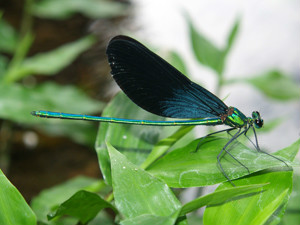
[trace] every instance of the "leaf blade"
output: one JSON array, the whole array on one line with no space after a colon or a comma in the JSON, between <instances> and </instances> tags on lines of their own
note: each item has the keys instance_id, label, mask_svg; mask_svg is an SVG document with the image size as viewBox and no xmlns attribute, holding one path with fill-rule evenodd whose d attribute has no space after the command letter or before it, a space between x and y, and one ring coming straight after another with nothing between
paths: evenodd
<instances>
[{"instance_id":1,"label":"leaf blade","mask_svg":"<svg viewBox=\"0 0 300 225\"><path fill-rule=\"evenodd\" d=\"M55 212L48 215L49 220L66 215L74 217L78 219L83 224L84 224L91 220L95 218L98 213L103 209L108 208L110 208L116 211L115 207L106 201L104 200L98 195L94 193L83 190L80 190L73 195L68 199L61 204Z\"/></svg>"},{"instance_id":2,"label":"leaf blade","mask_svg":"<svg viewBox=\"0 0 300 225\"><path fill-rule=\"evenodd\" d=\"M111 160L112 176L112 182L117 209L127 218L133 218L145 214L149 214L157 216L168 216L173 213L182 206L173 193L166 184L154 177L153 177L145 171L139 168L126 159L126 157L120 153L108 143L107 144L109 155Z\"/></svg>"},{"instance_id":3,"label":"leaf blade","mask_svg":"<svg viewBox=\"0 0 300 225\"><path fill-rule=\"evenodd\" d=\"M226 179L218 167L217 156L228 141L228 139L219 137L213 137L207 138L203 139L200 139L202 143L199 150L195 153L195 150L199 142L199 139L192 142L184 147L174 150L152 164L147 170L153 175L161 179L170 186L179 188L210 185L226 181ZM254 150L249 148L237 141L230 149L230 153L238 160L246 166L247 166L251 173L268 168L285 165L282 162L262 153L258 153ZM227 154L222 157L221 163L225 171L230 179L233 180L248 174L247 170Z\"/></svg>"},{"instance_id":4,"label":"leaf blade","mask_svg":"<svg viewBox=\"0 0 300 225\"><path fill-rule=\"evenodd\" d=\"M34 225L37 223L35 214L33 212L26 202L22 195L19 192L10 182L5 176L0 169L0 200L1 198L0 205L0 224L13 225L15 224Z\"/></svg>"},{"instance_id":5,"label":"leaf blade","mask_svg":"<svg viewBox=\"0 0 300 225\"><path fill-rule=\"evenodd\" d=\"M274 170L264 170L250 175L243 179L236 180L235 185L245 185L269 182L266 190L256 195L234 201L227 202L221 205L207 207L204 213L204 220L205 224L218 224L224 221L229 224L241 224L245 225L250 224L264 224L266 221L271 222L272 220L277 218L273 216L270 220L272 214L276 213L276 209L281 206L285 207L292 189L292 171L281 171L273 169ZM300 143L300 139L288 147L277 152L275 156L285 156L292 161L299 150ZM216 191L224 190L232 186L228 183L224 183L217 188ZM216 212L226 212L226 214L221 214ZM283 213L278 215L283 216Z\"/></svg>"}]
</instances>

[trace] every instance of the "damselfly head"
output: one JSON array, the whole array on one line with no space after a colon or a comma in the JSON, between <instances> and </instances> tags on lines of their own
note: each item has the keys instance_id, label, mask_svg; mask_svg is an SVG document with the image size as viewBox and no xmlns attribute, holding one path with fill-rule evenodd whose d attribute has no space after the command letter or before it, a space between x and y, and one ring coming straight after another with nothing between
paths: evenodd
<instances>
[{"instance_id":1,"label":"damselfly head","mask_svg":"<svg viewBox=\"0 0 300 225\"><path fill-rule=\"evenodd\" d=\"M254 122L255 128L261 128L263 125L263 120L260 115L261 114L257 111L253 111L252 113L252 117Z\"/></svg>"}]
</instances>

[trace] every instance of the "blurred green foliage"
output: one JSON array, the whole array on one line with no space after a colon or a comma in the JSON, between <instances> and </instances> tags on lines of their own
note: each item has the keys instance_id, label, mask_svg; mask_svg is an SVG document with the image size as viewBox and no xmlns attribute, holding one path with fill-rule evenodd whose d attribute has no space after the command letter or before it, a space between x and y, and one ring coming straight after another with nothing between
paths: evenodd
<instances>
[{"instance_id":1,"label":"blurred green foliage","mask_svg":"<svg viewBox=\"0 0 300 225\"><path fill-rule=\"evenodd\" d=\"M85 15L92 18L96 17L109 18L126 14L127 4L105 1L34 1L28 0L24 9L24 14L21 26L20 31L16 30L1 17L0 20L0 118L30 126L49 134L54 135L67 136L71 138L76 142L89 145L93 145L96 134L95 127L89 123L63 123L60 121L44 121L35 119L29 114L33 110L43 109L57 111L65 111L89 114L93 114L99 112L103 109L104 104L98 101L92 99L88 96L76 86L62 86L55 83L45 83L27 86L21 83L22 79L36 75L54 75L69 65L83 52L90 48L96 41L95 37L89 35L73 42L65 44L48 52L38 53L28 58L27 53L34 43L35 36L32 30L32 24L33 16L61 19L66 18L76 13L81 12Z\"/></svg>"},{"instance_id":2,"label":"blurred green foliage","mask_svg":"<svg viewBox=\"0 0 300 225\"><path fill-rule=\"evenodd\" d=\"M36 16L43 18L46 18L60 20L69 18L76 13L80 13L84 15L89 18L97 19L102 18L112 18L117 16L128 15L128 7L120 2L116 2L107 0L84 0L86 1L78 0L44 0L42 1L37 1L33 4L32 9L32 13Z\"/></svg>"},{"instance_id":3,"label":"blurred green foliage","mask_svg":"<svg viewBox=\"0 0 300 225\"><path fill-rule=\"evenodd\" d=\"M278 169L284 166L281 162L261 153L255 152L250 148L238 142L232 146L231 153L250 168L250 174L227 155L224 156L224 168L237 187L232 187L221 174L216 162L216 157L221 147L229 140L224 136L205 138L199 151L193 152L199 142L190 131L193 127L171 128L112 124L102 123L99 128L95 145L101 171L106 182L83 177L78 178L44 191L33 199L30 208L15 187L1 173L0 192L1 201L0 209L8 214L0 213L0 222L13 225L16 219L24 224L36 224L36 219L41 224L100 224L115 224L114 219L121 224L161 224L166 225L201 224L202 218L194 214L190 222L185 215L207 205L204 215L204 224L276 224L282 220L281 224L294 224L296 216L288 212L299 212L300 206L293 200L288 203L291 193L299 194L298 190L293 192L293 171ZM0 23L0 35L6 37L0 40L0 48L3 53L13 54L12 61L5 55L0 56L0 118L32 126L44 131L72 137L78 141L78 135L74 135L74 131L83 125L64 122L62 127L58 121L36 120L30 117L29 112L43 107L48 110L87 113L93 113L100 110L103 104L91 99L75 86L63 87L53 83L45 83L29 87L16 82L34 74L53 75L70 63L81 53L93 45L94 39L89 36L49 52L26 57L28 50L33 42L33 35L30 29L22 36L2 19ZM218 77L217 93L225 85L243 82L253 86L269 98L283 101L299 99L299 87L289 77L278 71L272 70L254 78L236 79L228 80L224 75L226 60L240 28L240 19L236 20L229 33L225 48L218 48L195 28L188 17L190 42L195 56L199 63L212 69ZM56 1L45 0L32 3L30 12L35 15L56 19L64 19L76 12L95 18L97 12L107 9L102 15L108 17L125 12L119 3L106 6L111 2L94 0L84 1ZM125 118L160 120L164 119L144 111L132 103L124 94L120 92L105 108L103 115ZM222 183L214 192L197 198L182 205L171 187L184 188L207 185ZM286 148L276 152L276 156L285 160L291 166L299 165L293 161L300 147L300 139ZM185 74L188 69L179 54L172 52L169 60ZM113 209L117 218L111 218L103 208ZM265 130L271 130L278 125L278 120L273 120ZM295 187L299 187L299 176L296 176ZM9 203L13 198L18 204L13 206ZM17 210L27 211L26 217ZM80 132L91 135L87 129ZM81 142L87 142L85 138L81 136ZM98 7L99 2L103 3L102 8Z\"/></svg>"}]
</instances>

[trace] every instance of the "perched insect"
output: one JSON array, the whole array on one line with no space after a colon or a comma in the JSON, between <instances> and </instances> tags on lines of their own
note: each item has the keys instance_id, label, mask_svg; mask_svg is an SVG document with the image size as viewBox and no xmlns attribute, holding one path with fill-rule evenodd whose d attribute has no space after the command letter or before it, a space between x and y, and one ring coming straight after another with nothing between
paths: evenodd
<instances>
[{"instance_id":1,"label":"perched insect","mask_svg":"<svg viewBox=\"0 0 300 225\"><path fill-rule=\"evenodd\" d=\"M224 151L226 152L245 168L249 172L248 168L231 155L227 150L228 146L241 135L246 135L250 128L254 131L255 144L246 136L253 144L259 152L261 151L259 147L256 134L255 129L263 127L263 120L258 112L254 111L251 117L247 117L235 107L229 107L215 95L190 80L176 69L159 56L152 52L139 42L129 37L120 35L113 38L109 43L106 51L111 69L112 76L123 91L132 101L140 107L152 113L165 117L186 119L188 118L194 120L162 121L157 121L115 118L109 117L101 117L85 115L45 111L33 111L32 115L40 117L66 119L83 120L114 123L161 126L178 126L201 125L211 126L224 124L230 127L230 128L212 133L206 136L226 131L228 132L236 130L228 142L222 149L217 157L218 164L224 176L231 182L228 176L225 172L221 164L220 160ZM287 165L284 161L265 152L263 152L281 161Z\"/></svg>"}]
</instances>

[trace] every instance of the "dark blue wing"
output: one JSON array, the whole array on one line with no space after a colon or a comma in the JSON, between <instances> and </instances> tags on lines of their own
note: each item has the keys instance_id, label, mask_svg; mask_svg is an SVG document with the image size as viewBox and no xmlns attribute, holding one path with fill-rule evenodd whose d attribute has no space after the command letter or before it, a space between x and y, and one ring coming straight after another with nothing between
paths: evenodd
<instances>
[{"instance_id":1,"label":"dark blue wing","mask_svg":"<svg viewBox=\"0 0 300 225\"><path fill-rule=\"evenodd\" d=\"M142 108L150 112L164 117L181 118L194 118L215 117L226 113L228 107L217 97L205 89L191 81L163 59L132 38L125 36L116 36L109 42L106 53L112 70L111 73L116 82L128 97L136 104Z\"/></svg>"}]
</instances>

